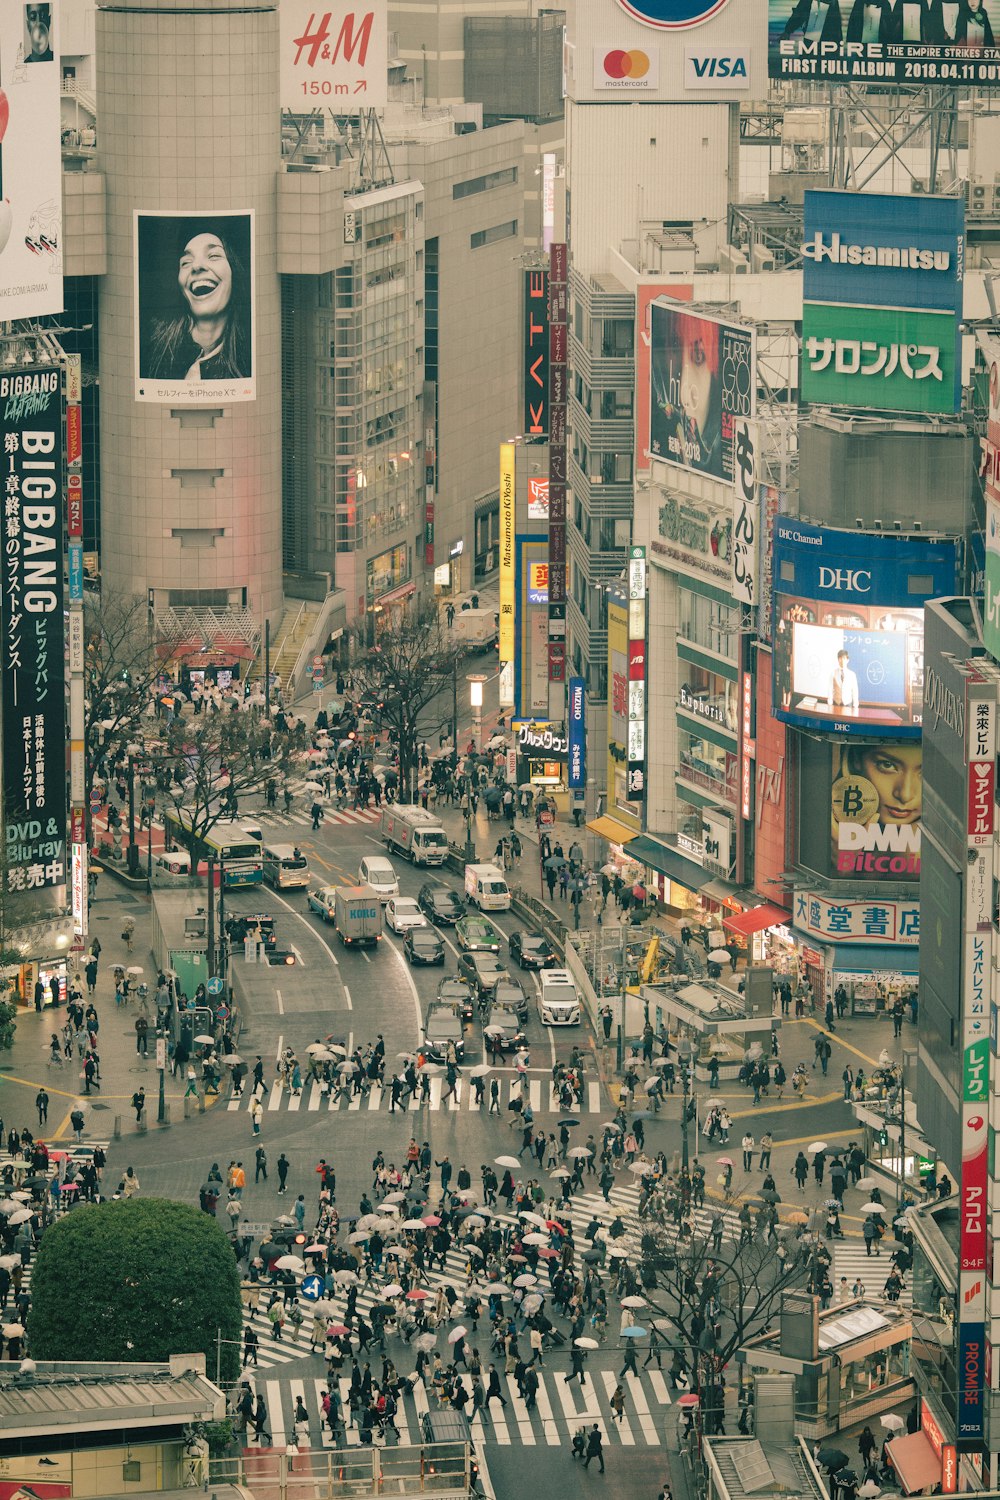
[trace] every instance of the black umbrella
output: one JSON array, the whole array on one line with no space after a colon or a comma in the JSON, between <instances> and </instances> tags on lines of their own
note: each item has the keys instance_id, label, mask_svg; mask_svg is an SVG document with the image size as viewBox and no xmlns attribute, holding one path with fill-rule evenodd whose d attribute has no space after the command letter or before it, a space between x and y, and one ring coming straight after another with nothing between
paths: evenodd
<instances>
[{"instance_id":1,"label":"black umbrella","mask_svg":"<svg viewBox=\"0 0 1000 1500\"><path fill-rule=\"evenodd\" d=\"M596 1249L590 1249L582 1253L581 1259L586 1262L591 1263L596 1262L601 1260L603 1252Z\"/></svg>"},{"instance_id":2,"label":"black umbrella","mask_svg":"<svg viewBox=\"0 0 1000 1500\"><path fill-rule=\"evenodd\" d=\"M775 1204L782 1201L779 1193L773 1189L765 1189L760 1193L761 1198L766 1202L770 1204Z\"/></svg>"},{"instance_id":3,"label":"black umbrella","mask_svg":"<svg viewBox=\"0 0 1000 1500\"><path fill-rule=\"evenodd\" d=\"M840 1450L833 1448L824 1448L819 1450L817 1457L818 1462L832 1474L846 1467L849 1461L848 1457Z\"/></svg>"},{"instance_id":4,"label":"black umbrella","mask_svg":"<svg viewBox=\"0 0 1000 1500\"><path fill-rule=\"evenodd\" d=\"M275 1259L283 1253L283 1247L272 1240L260 1246L260 1254L262 1259L266 1262Z\"/></svg>"},{"instance_id":5,"label":"black umbrella","mask_svg":"<svg viewBox=\"0 0 1000 1500\"><path fill-rule=\"evenodd\" d=\"M560 1126L572 1127L579 1126L581 1122L577 1119L568 1116L567 1118L561 1119L557 1122Z\"/></svg>"},{"instance_id":6,"label":"black umbrella","mask_svg":"<svg viewBox=\"0 0 1000 1500\"><path fill-rule=\"evenodd\" d=\"M550 855L544 862L544 868L557 870L568 865L569 861L564 856L554 855Z\"/></svg>"}]
</instances>

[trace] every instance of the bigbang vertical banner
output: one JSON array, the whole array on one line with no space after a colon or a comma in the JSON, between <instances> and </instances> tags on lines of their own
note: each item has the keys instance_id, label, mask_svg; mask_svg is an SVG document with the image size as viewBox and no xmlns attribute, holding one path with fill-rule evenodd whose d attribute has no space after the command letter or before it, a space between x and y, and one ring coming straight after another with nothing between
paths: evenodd
<instances>
[{"instance_id":1,"label":"bigbang vertical banner","mask_svg":"<svg viewBox=\"0 0 1000 1500\"><path fill-rule=\"evenodd\" d=\"M134 219L135 292L135 400L186 406L256 399L254 264L254 223L252 211L215 213L135 212Z\"/></svg>"},{"instance_id":2,"label":"bigbang vertical banner","mask_svg":"<svg viewBox=\"0 0 1000 1500\"><path fill-rule=\"evenodd\" d=\"M0 691L2 697L4 811L7 879L10 889L32 893L66 884L66 746L63 596L62 441L61 375L58 370L21 369L0 375L0 421L4 474L4 539L0 578Z\"/></svg>"},{"instance_id":3,"label":"bigbang vertical banner","mask_svg":"<svg viewBox=\"0 0 1000 1500\"><path fill-rule=\"evenodd\" d=\"M59 2L23 4L8 0L0 9L0 319L9 320L59 312L63 309L62 258L62 176L60 111Z\"/></svg>"},{"instance_id":4,"label":"bigbang vertical banner","mask_svg":"<svg viewBox=\"0 0 1000 1500\"><path fill-rule=\"evenodd\" d=\"M501 444L500 451L499 503L499 657L500 663L512 663L515 658L515 600L516 588L514 546L515 524L515 450L513 444Z\"/></svg>"}]
</instances>

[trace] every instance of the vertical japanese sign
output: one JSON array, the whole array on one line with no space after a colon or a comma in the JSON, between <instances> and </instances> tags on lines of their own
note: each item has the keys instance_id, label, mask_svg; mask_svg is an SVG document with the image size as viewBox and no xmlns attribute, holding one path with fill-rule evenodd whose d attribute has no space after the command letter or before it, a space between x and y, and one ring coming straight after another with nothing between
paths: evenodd
<instances>
[{"instance_id":1,"label":"vertical japanese sign","mask_svg":"<svg viewBox=\"0 0 1000 1500\"><path fill-rule=\"evenodd\" d=\"M987 1247L987 1198L989 1151L989 1020L991 877L986 864L993 840L997 705L984 685L969 681L966 702L967 824L968 859L964 895L964 968L962 998L963 1063L959 1283L959 1359L957 1405L957 1435L961 1441L981 1441L985 1428L985 1342Z\"/></svg>"},{"instance_id":2,"label":"vertical japanese sign","mask_svg":"<svg viewBox=\"0 0 1000 1500\"><path fill-rule=\"evenodd\" d=\"M758 436L757 423L738 416L733 424L733 471L732 592L735 600L748 606L754 606L758 598L757 580L759 547L759 502L757 488L757 452Z\"/></svg>"},{"instance_id":3,"label":"vertical japanese sign","mask_svg":"<svg viewBox=\"0 0 1000 1500\"><path fill-rule=\"evenodd\" d=\"M984 642L994 659L1000 659L1000 342L980 333L979 338L989 373L987 429L983 445L982 473L986 498L984 612Z\"/></svg>"},{"instance_id":4,"label":"vertical japanese sign","mask_svg":"<svg viewBox=\"0 0 1000 1500\"><path fill-rule=\"evenodd\" d=\"M582 790L586 783L585 742L585 684L583 678L574 677L569 680L568 691L568 787L572 790Z\"/></svg>"},{"instance_id":5,"label":"vertical japanese sign","mask_svg":"<svg viewBox=\"0 0 1000 1500\"><path fill-rule=\"evenodd\" d=\"M751 798L753 774L753 766L756 750L752 734L753 708L753 679L750 672L743 671L741 681L740 735L740 794L741 816L745 821L751 818Z\"/></svg>"},{"instance_id":6,"label":"vertical japanese sign","mask_svg":"<svg viewBox=\"0 0 1000 1500\"><path fill-rule=\"evenodd\" d=\"M66 503L69 562L70 595L67 621L69 641L68 661L70 688L69 692L71 907L74 925L75 946L81 949L88 927L86 815L84 805L85 777L85 722L84 677L82 437L82 362L80 354L67 354L66 360ZM73 582L78 576L79 586L75 589Z\"/></svg>"},{"instance_id":7,"label":"vertical japanese sign","mask_svg":"<svg viewBox=\"0 0 1000 1500\"><path fill-rule=\"evenodd\" d=\"M550 326L549 321L549 276L546 270L534 267L524 273L523 430L526 435L537 438L545 436L548 431Z\"/></svg>"},{"instance_id":8,"label":"vertical japanese sign","mask_svg":"<svg viewBox=\"0 0 1000 1500\"><path fill-rule=\"evenodd\" d=\"M505 443L500 446L499 503L499 659L501 665L500 686L500 706L505 707L513 706L513 664L515 657L515 597L516 591L515 568L515 449L513 444Z\"/></svg>"},{"instance_id":9,"label":"vertical japanese sign","mask_svg":"<svg viewBox=\"0 0 1000 1500\"><path fill-rule=\"evenodd\" d=\"M60 370L22 369L0 375L0 425L4 470L4 538L0 582L0 695L3 731L3 811L8 888L34 892L66 886L66 742L63 598L62 449L63 416Z\"/></svg>"},{"instance_id":10,"label":"vertical japanese sign","mask_svg":"<svg viewBox=\"0 0 1000 1500\"><path fill-rule=\"evenodd\" d=\"M550 246L549 259L549 548L549 624L548 629L549 683L562 683L565 679L567 464L566 419L568 384L567 354L568 350L568 246L558 241ZM550 702L550 715L554 705Z\"/></svg>"},{"instance_id":11,"label":"vertical japanese sign","mask_svg":"<svg viewBox=\"0 0 1000 1500\"><path fill-rule=\"evenodd\" d=\"M647 564L645 546L633 546L630 552L628 578L628 701L626 797L629 802L644 800L645 775L646 598L647 594Z\"/></svg>"}]
</instances>

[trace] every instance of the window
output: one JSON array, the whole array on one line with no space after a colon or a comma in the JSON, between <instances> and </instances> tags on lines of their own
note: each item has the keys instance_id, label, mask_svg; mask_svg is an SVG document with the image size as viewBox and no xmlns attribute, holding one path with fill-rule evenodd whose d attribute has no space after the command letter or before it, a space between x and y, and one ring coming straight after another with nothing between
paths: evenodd
<instances>
[{"instance_id":1,"label":"window","mask_svg":"<svg viewBox=\"0 0 1000 1500\"><path fill-rule=\"evenodd\" d=\"M678 631L681 637L731 660L735 660L739 631L739 610L720 604L686 589L681 589L678 602Z\"/></svg>"},{"instance_id":2,"label":"window","mask_svg":"<svg viewBox=\"0 0 1000 1500\"><path fill-rule=\"evenodd\" d=\"M503 186L517 183L518 171L516 166L492 172L478 177L453 184L453 199L458 200Z\"/></svg>"},{"instance_id":3,"label":"window","mask_svg":"<svg viewBox=\"0 0 1000 1500\"><path fill-rule=\"evenodd\" d=\"M514 219L482 231L474 232L470 238L470 245L472 249L480 248L489 244L508 238L516 237L518 230L518 221Z\"/></svg>"},{"instance_id":4,"label":"window","mask_svg":"<svg viewBox=\"0 0 1000 1500\"><path fill-rule=\"evenodd\" d=\"M600 415L603 420L628 419L633 416L633 398L631 390L609 390L601 393L601 406Z\"/></svg>"}]
</instances>

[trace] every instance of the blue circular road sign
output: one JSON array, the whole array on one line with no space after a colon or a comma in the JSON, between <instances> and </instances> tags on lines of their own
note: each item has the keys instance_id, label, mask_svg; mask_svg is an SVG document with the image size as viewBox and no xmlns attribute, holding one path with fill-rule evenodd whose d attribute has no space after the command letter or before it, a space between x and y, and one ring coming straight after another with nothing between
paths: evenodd
<instances>
[{"instance_id":1,"label":"blue circular road sign","mask_svg":"<svg viewBox=\"0 0 1000 1500\"><path fill-rule=\"evenodd\" d=\"M224 986L223 978L217 976L213 976L208 980L206 988L209 994L213 996L222 994Z\"/></svg>"},{"instance_id":2,"label":"blue circular road sign","mask_svg":"<svg viewBox=\"0 0 1000 1500\"><path fill-rule=\"evenodd\" d=\"M302 1297L308 1300L317 1300L321 1297L324 1287L324 1281L321 1276L315 1274L304 1277L300 1289Z\"/></svg>"},{"instance_id":3,"label":"blue circular road sign","mask_svg":"<svg viewBox=\"0 0 1000 1500\"><path fill-rule=\"evenodd\" d=\"M619 0L620 5L630 15L639 22L659 29L672 30L686 29L700 25L719 13L727 5L727 0Z\"/></svg>"}]
</instances>

